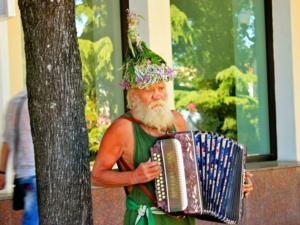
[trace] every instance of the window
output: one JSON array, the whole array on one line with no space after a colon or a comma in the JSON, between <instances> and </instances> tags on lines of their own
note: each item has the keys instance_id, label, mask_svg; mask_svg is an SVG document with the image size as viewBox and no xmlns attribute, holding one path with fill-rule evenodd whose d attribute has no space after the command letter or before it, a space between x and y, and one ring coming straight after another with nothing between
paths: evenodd
<instances>
[{"instance_id":1,"label":"window","mask_svg":"<svg viewBox=\"0 0 300 225\"><path fill-rule=\"evenodd\" d=\"M78 39L81 57L84 86L84 91L86 102L86 107L85 111L89 138L89 146L92 160L97 153L102 136L111 122L124 112L124 103L123 90L118 85L121 78L122 55L121 42L120 3L118 0L97 0L93 1L81 0L76 0L76 22Z\"/></svg>"},{"instance_id":2,"label":"window","mask_svg":"<svg viewBox=\"0 0 300 225\"><path fill-rule=\"evenodd\" d=\"M276 143L274 139L276 132L274 124L275 119L274 110L272 106L274 100L272 80L272 50L267 44L271 39L267 34L272 33L266 29L272 29L265 25L271 18L270 13L266 14L271 8L269 1L239 0L210 1L206 0L194 0L188 1L170 0L171 13L173 64L177 72L177 77L174 83L176 108L186 117L190 104L195 105L201 116L196 125L198 129L203 130L217 132L238 140L238 142L247 145L249 159L275 159L276 155L275 147Z\"/></svg>"}]
</instances>

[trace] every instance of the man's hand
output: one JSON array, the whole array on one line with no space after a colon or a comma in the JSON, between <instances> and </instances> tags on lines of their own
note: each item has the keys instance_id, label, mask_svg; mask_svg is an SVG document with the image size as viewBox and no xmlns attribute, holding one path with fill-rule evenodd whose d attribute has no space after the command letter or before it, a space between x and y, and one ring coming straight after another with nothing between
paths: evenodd
<instances>
[{"instance_id":1,"label":"man's hand","mask_svg":"<svg viewBox=\"0 0 300 225\"><path fill-rule=\"evenodd\" d=\"M245 175L245 182L243 186L243 190L245 198L247 198L250 194L251 191L253 191L253 184L251 180L251 179L253 176L253 174L249 172L246 172Z\"/></svg>"},{"instance_id":2,"label":"man's hand","mask_svg":"<svg viewBox=\"0 0 300 225\"><path fill-rule=\"evenodd\" d=\"M0 174L0 190L4 189L5 185L5 175L4 174Z\"/></svg>"},{"instance_id":3,"label":"man's hand","mask_svg":"<svg viewBox=\"0 0 300 225\"><path fill-rule=\"evenodd\" d=\"M158 162L154 162L146 161L148 162L141 163L133 172L133 184L146 183L154 179L159 176L160 172L160 167Z\"/></svg>"}]
</instances>

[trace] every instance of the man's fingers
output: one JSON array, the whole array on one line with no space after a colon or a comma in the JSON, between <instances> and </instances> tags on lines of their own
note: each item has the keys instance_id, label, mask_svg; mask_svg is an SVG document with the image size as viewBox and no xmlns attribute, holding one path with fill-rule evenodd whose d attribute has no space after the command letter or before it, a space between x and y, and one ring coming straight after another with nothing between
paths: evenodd
<instances>
[{"instance_id":1,"label":"man's fingers","mask_svg":"<svg viewBox=\"0 0 300 225\"><path fill-rule=\"evenodd\" d=\"M245 175L245 180L244 185L248 184L252 185L252 183L251 179L253 176L253 174L249 172L246 172Z\"/></svg>"},{"instance_id":2,"label":"man's fingers","mask_svg":"<svg viewBox=\"0 0 300 225\"><path fill-rule=\"evenodd\" d=\"M244 192L248 192L253 190L253 187L251 186L247 187L244 187L243 190Z\"/></svg>"},{"instance_id":3,"label":"man's fingers","mask_svg":"<svg viewBox=\"0 0 300 225\"><path fill-rule=\"evenodd\" d=\"M246 198L249 197L250 194L253 190L253 184L251 179L253 176L253 174L249 172L246 172L245 175L245 182L243 186L244 197Z\"/></svg>"},{"instance_id":4,"label":"man's fingers","mask_svg":"<svg viewBox=\"0 0 300 225\"><path fill-rule=\"evenodd\" d=\"M246 188L253 188L253 185L251 184L244 184L243 187Z\"/></svg>"},{"instance_id":5,"label":"man's fingers","mask_svg":"<svg viewBox=\"0 0 300 225\"><path fill-rule=\"evenodd\" d=\"M244 197L247 198L249 197L250 193L248 192L244 194Z\"/></svg>"},{"instance_id":6,"label":"man's fingers","mask_svg":"<svg viewBox=\"0 0 300 225\"><path fill-rule=\"evenodd\" d=\"M152 167L148 168L145 172L150 173L159 173L160 171L160 167L159 166L157 167Z\"/></svg>"},{"instance_id":7,"label":"man's fingers","mask_svg":"<svg viewBox=\"0 0 300 225\"><path fill-rule=\"evenodd\" d=\"M150 167L159 167L160 166L158 162L149 162L148 165Z\"/></svg>"},{"instance_id":8,"label":"man's fingers","mask_svg":"<svg viewBox=\"0 0 300 225\"><path fill-rule=\"evenodd\" d=\"M159 163L154 161L148 162L149 161L139 164L142 165L144 167L152 167L159 166Z\"/></svg>"},{"instance_id":9,"label":"man's fingers","mask_svg":"<svg viewBox=\"0 0 300 225\"><path fill-rule=\"evenodd\" d=\"M245 176L250 178L253 177L253 174L249 172L247 172L246 171Z\"/></svg>"},{"instance_id":10,"label":"man's fingers","mask_svg":"<svg viewBox=\"0 0 300 225\"><path fill-rule=\"evenodd\" d=\"M143 163L142 168L141 166L142 171L146 172L145 173L149 171L155 171L160 170L160 165L156 162L148 162L150 163L146 162L148 163Z\"/></svg>"}]
</instances>

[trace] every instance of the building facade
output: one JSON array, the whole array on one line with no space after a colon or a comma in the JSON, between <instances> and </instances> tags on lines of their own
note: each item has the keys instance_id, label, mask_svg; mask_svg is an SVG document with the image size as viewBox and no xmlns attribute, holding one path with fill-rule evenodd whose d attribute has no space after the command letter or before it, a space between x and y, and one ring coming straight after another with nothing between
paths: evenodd
<instances>
[{"instance_id":1,"label":"building facade","mask_svg":"<svg viewBox=\"0 0 300 225\"><path fill-rule=\"evenodd\" d=\"M284 220L291 223L286 224L297 224L300 220L294 212L300 209L300 185L295 186L292 179L296 179L296 183L300 184L300 169L299 165L300 159L300 64L296 62L300 59L300 0L265 0L266 5L271 6L271 21L265 25L272 28L266 30L272 38L271 47L272 68L268 68L273 73L268 88L273 89L273 106L274 119L267 129L276 129L270 133L270 141L276 145L271 145L271 152L275 152L275 158L267 159L252 160L247 166L258 177L254 179L257 192L247 205L245 224L266 224L267 219L260 223L251 223L255 218L250 216L253 211L259 209L259 204L254 202L263 199L270 202L274 194L280 196L282 202L286 203L287 199L283 200L283 191L289 190L276 181L276 177L284 178L286 176L290 176L287 181L295 195L289 200L293 205L287 206L294 219L289 221L288 217ZM172 57L171 9L169 0L162 1L156 0L131 0L127 2L111 1L106 8L112 17L108 20L113 22L114 29L108 31L105 35L99 34L99 40L106 35L112 35L111 42L114 48L111 54L112 64L115 68L110 73L118 73L117 69L122 63L122 29L121 25L124 18L120 12L127 4L131 10L144 17L138 28L139 33L151 49L155 51L165 58L168 64L174 65ZM5 0L0 2L0 51L0 133L3 132L4 113L9 99L25 86L25 61L21 22L17 2ZM101 110L105 118L113 113L112 119L125 110L123 102L123 92L118 92L118 99L113 100L114 104L121 109L114 114L109 101L107 107ZM7 175L7 185L5 190L0 192L0 202L2 196L10 196L12 191L13 172L11 167L12 159L10 158L9 167ZM168 88L169 94L169 104L175 108L173 84L169 84ZM272 207L273 211L267 211L266 216L276 212L275 205L266 203L264 207ZM266 194L262 192L268 192L266 185L271 185L272 193ZM94 190L93 195L101 195L101 189ZM78 33L82 34L84 28L78 25ZM101 211L94 202L94 211ZM268 224L284 224L282 219L281 222ZM90 39L85 36L82 40ZM84 1L75 1L79 4ZM104 193L110 190L103 189ZM118 21L113 20L118 17Z\"/></svg>"}]
</instances>

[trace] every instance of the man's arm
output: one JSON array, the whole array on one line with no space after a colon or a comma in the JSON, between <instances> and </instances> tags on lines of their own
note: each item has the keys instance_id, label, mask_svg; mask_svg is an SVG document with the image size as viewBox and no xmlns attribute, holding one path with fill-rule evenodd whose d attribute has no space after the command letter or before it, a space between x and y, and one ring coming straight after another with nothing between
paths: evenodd
<instances>
[{"instance_id":1,"label":"man's arm","mask_svg":"<svg viewBox=\"0 0 300 225\"><path fill-rule=\"evenodd\" d=\"M7 163L9 152L9 145L7 143L3 143L1 151L0 168L0 190L2 190L4 188L5 184L5 175Z\"/></svg>"},{"instance_id":2,"label":"man's arm","mask_svg":"<svg viewBox=\"0 0 300 225\"><path fill-rule=\"evenodd\" d=\"M122 156L132 163L130 166L133 168L133 152L134 144L132 127L131 122L123 119L117 119L108 129L102 139L100 146L93 169L92 174L92 184L99 186L107 186L111 187L130 186L139 183L144 183L148 182L152 180L159 175L159 167L158 163L154 162L148 162L142 163L135 169L131 171L122 172L116 171L112 171L113 166Z\"/></svg>"}]
</instances>

